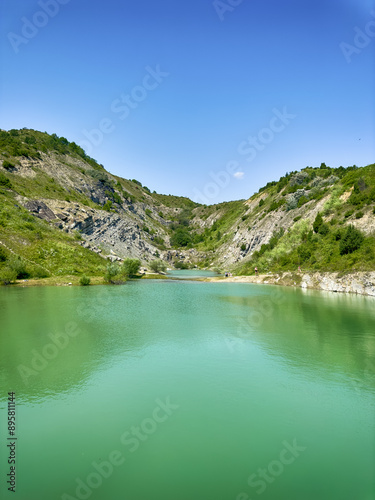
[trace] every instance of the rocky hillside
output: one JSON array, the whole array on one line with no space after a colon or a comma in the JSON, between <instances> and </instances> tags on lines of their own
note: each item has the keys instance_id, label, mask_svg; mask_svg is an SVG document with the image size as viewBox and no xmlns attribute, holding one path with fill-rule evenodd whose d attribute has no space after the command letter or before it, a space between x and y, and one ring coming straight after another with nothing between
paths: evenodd
<instances>
[{"instance_id":1,"label":"rocky hillside","mask_svg":"<svg viewBox=\"0 0 375 500\"><path fill-rule=\"evenodd\" d=\"M323 164L318 168L308 167L299 172L288 173L278 181L271 182L249 199L208 206L199 205L186 198L160 194L151 191L137 180L120 178L109 173L78 146L61 137L26 129L0 132L0 269L10 259L17 259L18 268L28 268L28 273L35 276L79 274L84 272L100 276L108 261L121 260L128 257L139 258L144 265L157 258L165 259L170 267L218 267L224 270L236 269L238 273L249 274L255 265L266 271L294 269L299 265L316 270L374 269L374 235L375 165L362 168L353 167L332 169ZM358 232L347 235L347 227L358 228ZM348 238L354 240L354 245L345 244Z\"/></svg>"},{"instance_id":2,"label":"rocky hillside","mask_svg":"<svg viewBox=\"0 0 375 500\"><path fill-rule=\"evenodd\" d=\"M309 271L366 271L375 269L375 165L358 168L354 166L334 169L323 164L318 168L307 167L301 171L288 173L277 181L270 182L244 203L226 204L194 209L195 217L191 223L208 238L215 251L215 264L222 269L234 270L238 274L253 274L256 266L260 272L278 272L302 268ZM198 243L197 248L203 248L202 243Z\"/></svg>"}]
</instances>

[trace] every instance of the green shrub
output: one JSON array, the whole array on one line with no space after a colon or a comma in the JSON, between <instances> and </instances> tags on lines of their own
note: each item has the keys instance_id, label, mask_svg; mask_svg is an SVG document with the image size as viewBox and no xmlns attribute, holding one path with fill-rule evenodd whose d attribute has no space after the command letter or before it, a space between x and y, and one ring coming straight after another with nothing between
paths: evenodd
<instances>
[{"instance_id":1,"label":"green shrub","mask_svg":"<svg viewBox=\"0 0 375 500\"><path fill-rule=\"evenodd\" d=\"M340 241L339 251L341 255L349 254L360 248L363 242L364 237L360 231L353 226L349 224L345 233L342 237Z\"/></svg>"},{"instance_id":2,"label":"green shrub","mask_svg":"<svg viewBox=\"0 0 375 500\"><path fill-rule=\"evenodd\" d=\"M165 272L167 268L165 262L159 259L158 259L151 262L150 265L151 270L155 272L156 273Z\"/></svg>"},{"instance_id":3,"label":"green shrub","mask_svg":"<svg viewBox=\"0 0 375 500\"><path fill-rule=\"evenodd\" d=\"M158 236L155 236L153 240L153 242L157 245L162 246L160 247L165 247L165 243L162 237Z\"/></svg>"},{"instance_id":4,"label":"green shrub","mask_svg":"<svg viewBox=\"0 0 375 500\"><path fill-rule=\"evenodd\" d=\"M177 261L176 263L175 261L175 265L174 263L176 269L179 269L184 270L189 269L189 265L186 263L182 261Z\"/></svg>"},{"instance_id":5,"label":"green shrub","mask_svg":"<svg viewBox=\"0 0 375 500\"><path fill-rule=\"evenodd\" d=\"M354 212L354 211L352 208L350 211L349 209L346 213L345 211L344 217L347 218L351 216Z\"/></svg>"},{"instance_id":6,"label":"green shrub","mask_svg":"<svg viewBox=\"0 0 375 500\"><path fill-rule=\"evenodd\" d=\"M342 236L342 232L339 228L334 234L334 237L336 241L337 241L341 240Z\"/></svg>"},{"instance_id":7,"label":"green shrub","mask_svg":"<svg viewBox=\"0 0 375 500\"><path fill-rule=\"evenodd\" d=\"M313 228L315 233L318 233L324 236L328 234L329 232L329 226L323 222L323 219L320 213L318 213L313 223Z\"/></svg>"},{"instance_id":8,"label":"green shrub","mask_svg":"<svg viewBox=\"0 0 375 500\"><path fill-rule=\"evenodd\" d=\"M1 247L0 248L0 262L2 262L6 261L7 257L7 254L5 250Z\"/></svg>"},{"instance_id":9,"label":"green shrub","mask_svg":"<svg viewBox=\"0 0 375 500\"><path fill-rule=\"evenodd\" d=\"M120 265L119 267L118 263L109 263L108 265L107 263L106 273L105 271L104 280L108 283L112 283L115 277L119 275L120 271Z\"/></svg>"},{"instance_id":10,"label":"green shrub","mask_svg":"<svg viewBox=\"0 0 375 500\"><path fill-rule=\"evenodd\" d=\"M319 230L319 234L323 235L321 236L326 236L329 232L329 226L326 224L324 223L320 225Z\"/></svg>"},{"instance_id":11,"label":"green shrub","mask_svg":"<svg viewBox=\"0 0 375 500\"><path fill-rule=\"evenodd\" d=\"M103 209L109 212L110 212L112 207L113 203L111 200L107 200L105 204L103 205Z\"/></svg>"},{"instance_id":12,"label":"green shrub","mask_svg":"<svg viewBox=\"0 0 375 500\"><path fill-rule=\"evenodd\" d=\"M147 216L151 216L152 212L151 210L147 208L145 211L145 213Z\"/></svg>"},{"instance_id":13,"label":"green shrub","mask_svg":"<svg viewBox=\"0 0 375 500\"><path fill-rule=\"evenodd\" d=\"M361 211L358 211L355 216L356 219L359 219L363 217L364 215L365 214Z\"/></svg>"},{"instance_id":14,"label":"green shrub","mask_svg":"<svg viewBox=\"0 0 375 500\"><path fill-rule=\"evenodd\" d=\"M303 196L300 197L302 198L299 198L297 205L298 208L302 206L309 201L307 197L303 195Z\"/></svg>"},{"instance_id":15,"label":"green shrub","mask_svg":"<svg viewBox=\"0 0 375 500\"><path fill-rule=\"evenodd\" d=\"M323 224L323 219L321 214L319 213L318 213L313 223L313 229L315 233L318 233L319 231L320 226Z\"/></svg>"},{"instance_id":16,"label":"green shrub","mask_svg":"<svg viewBox=\"0 0 375 500\"><path fill-rule=\"evenodd\" d=\"M12 184L10 180L2 173L0 171L0 186L2 186L6 187L10 189L12 188Z\"/></svg>"},{"instance_id":17,"label":"green shrub","mask_svg":"<svg viewBox=\"0 0 375 500\"><path fill-rule=\"evenodd\" d=\"M86 286L90 285L91 281L90 277L85 276L87 275L82 275L84 276L81 276L80 281L80 285L82 286Z\"/></svg>"},{"instance_id":18,"label":"green shrub","mask_svg":"<svg viewBox=\"0 0 375 500\"><path fill-rule=\"evenodd\" d=\"M293 221L295 222L299 221L302 217L303 216L297 216L295 217L294 217Z\"/></svg>"},{"instance_id":19,"label":"green shrub","mask_svg":"<svg viewBox=\"0 0 375 500\"><path fill-rule=\"evenodd\" d=\"M176 230L171 237L170 241L172 246L176 247L180 247L187 246L192 240L191 236L189 232L185 227L180 227L182 228L177 228Z\"/></svg>"},{"instance_id":20,"label":"green shrub","mask_svg":"<svg viewBox=\"0 0 375 500\"><path fill-rule=\"evenodd\" d=\"M110 180L107 175L104 171L93 170L89 170L88 173L89 175L101 183L103 186L112 187L113 181Z\"/></svg>"},{"instance_id":21,"label":"green shrub","mask_svg":"<svg viewBox=\"0 0 375 500\"><path fill-rule=\"evenodd\" d=\"M312 254L311 247L307 244L303 243L305 244L301 244L297 249L297 252L299 256L300 260L300 263L305 262L310 259L310 258Z\"/></svg>"},{"instance_id":22,"label":"green shrub","mask_svg":"<svg viewBox=\"0 0 375 500\"><path fill-rule=\"evenodd\" d=\"M260 207L262 207L265 203L264 199L261 199L258 205Z\"/></svg>"},{"instance_id":23,"label":"green shrub","mask_svg":"<svg viewBox=\"0 0 375 500\"><path fill-rule=\"evenodd\" d=\"M2 167L8 170L12 170L15 166L14 164L6 160L4 160L3 163Z\"/></svg>"},{"instance_id":24,"label":"green shrub","mask_svg":"<svg viewBox=\"0 0 375 500\"><path fill-rule=\"evenodd\" d=\"M4 285L8 285L12 283L17 279L17 272L9 267L5 267L0 270L0 283Z\"/></svg>"},{"instance_id":25,"label":"green shrub","mask_svg":"<svg viewBox=\"0 0 375 500\"><path fill-rule=\"evenodd\" d=\"M34 266L31 271L31 275L32 277L37 279L49 277L50 275L50 273L44 268L40 266Z\"/></svg>"},{"instance_id":26,"label":"green shrub","mask_svg":"<svg viewBox=\"0 0 375 500\"><path fill-rule=\"evenodd\" d=\"M141 264L140 260L128 258L124 260L123 265L123 271L125 275L126 276L130 277L132 276L136 276L139 270Z\"/></svg>"},{"instance_id":27,"label":"green shrub","mask_svg":"<svg viewBox=\"0 0 375 500\"><path fill-rule=\"evenodd\" d=\"M282 199L278 201L279 202L273 201L271 204L269 210L268 208L268 212L274 211L279 209L280 207L286 203L284 199Z\"/></svg>"},{"instance_id":28,"label":"green shrub","mask_svg":"<svg viewBox=\"0 0 375 500\"><path fill-rule=\"evenodd\" d=\"M240 250L243 251L247 250L246 249L246 244L244 243L242 244L241 245Z\"/></svg>"},{"instance_id":29,"label":"green shrub","mask_svg":"<svg viewBox=\"0 0 375 500\"><path fill-rule=\"evenodd\" d=\"M122 205L122 199L120 195L116 192L115 191L112 195L114 202L120 205Z\"/></svg>"},{"instance_id":30,"label":"green shrub","mask_svg":"<svg viewBox=\"0 0 375 500\"><path fill-rule=\"evenodd\" d=\"M22 258L18 257L13 256L10 260L9 258L8 264L9 268L13 270L16 274L17 279L26 279L30 277L30 272L26 269L26 265L25 264L21 259Z\"/></svg>"}]
</instances>

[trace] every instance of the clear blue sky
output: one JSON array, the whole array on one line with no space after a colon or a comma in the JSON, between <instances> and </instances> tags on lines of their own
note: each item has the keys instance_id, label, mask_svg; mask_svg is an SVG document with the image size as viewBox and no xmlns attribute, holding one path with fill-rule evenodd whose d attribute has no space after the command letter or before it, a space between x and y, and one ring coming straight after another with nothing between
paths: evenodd
<instances>
[{"instance_id":1,"label":"clear blue sky","mask_svg":"<svg viewBox=\"0 0 375 500\"><path fill-rule=\"evenodd\" d=\"M269 181L276 180L287 171L325 163L331 166L366 165L375 161L375 56L375 2L371 0L193 0L186 1L170 0L59 0L1 0L1 48L0 127L6 129L26 127L57 134L82 145L88 153L111 172L126 178L136 178L154 191L187 196L210 203L248 197ZM89 134L101 126L103 138ZM213 182L211 172L220 178ZM231 173L223 173L229 164Z\"/></svg>"}]
</instances>

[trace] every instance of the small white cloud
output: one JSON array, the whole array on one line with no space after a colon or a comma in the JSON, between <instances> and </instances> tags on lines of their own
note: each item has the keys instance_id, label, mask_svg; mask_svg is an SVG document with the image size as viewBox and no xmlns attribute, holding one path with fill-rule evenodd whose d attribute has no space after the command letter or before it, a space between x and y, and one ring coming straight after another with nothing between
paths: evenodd
<instances>
[{"instance_id":1,"label":"small white cloud","mask_svg":"<svg viewBox=\"0 0 375 500\"><path fill-rule=\"evenodd\" d=\"M242 179L244 177L245 173L240 171L236 172L233 174L236 179Z\"/></svg>"}]
</instances>

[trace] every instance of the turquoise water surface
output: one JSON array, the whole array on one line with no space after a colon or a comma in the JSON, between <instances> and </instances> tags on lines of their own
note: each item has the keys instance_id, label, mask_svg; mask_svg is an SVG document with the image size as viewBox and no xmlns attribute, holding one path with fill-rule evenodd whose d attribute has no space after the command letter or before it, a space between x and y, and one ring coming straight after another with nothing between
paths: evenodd
<instances>
[{"instance_id":1,"label":"turquoise water surface","mask_svg":"<svg viewBox=\"0 0 375 500\"><path fill-rule=\"evenodd\" d=\"M0 288L1 341L0 364L1 389L0 410L0 498L28 500L82 499L119 500L238 500L260 499L291 500L375 500L374 473L375 413L375 303L373 298L303 291L299 289L246 284L161 280L144 280L119 286ZM7 392L16 393L16 494L7 491Z\"/></svg>"}]
</instances>

